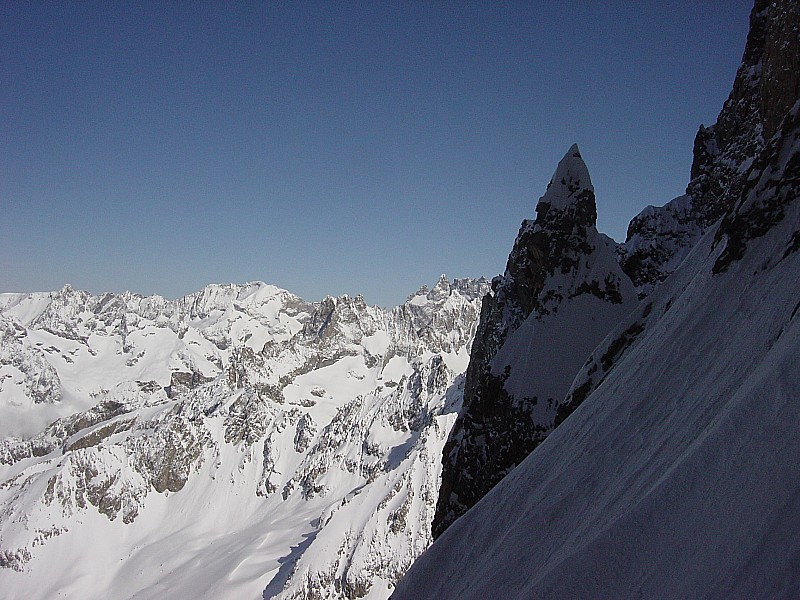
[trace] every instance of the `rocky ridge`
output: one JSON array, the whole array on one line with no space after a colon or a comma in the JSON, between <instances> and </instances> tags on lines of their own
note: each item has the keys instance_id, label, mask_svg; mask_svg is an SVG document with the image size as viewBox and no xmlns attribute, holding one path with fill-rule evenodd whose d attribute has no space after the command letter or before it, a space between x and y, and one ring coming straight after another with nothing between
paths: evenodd
<instances>
[{"instance_id":1,"label":"rocky ridge","mask_svg":"<svg viewBox=\"0 0 800 600\"><path fill-rule=\"evenodd\" d=\"M800 92L800 42L798 6L792 3L757 0L750 15L750 28L741 65L737 72L732 90L714 125L707 127L701 126L695 138L691 178L685 194L659 208L650 206L632 220L628 228L627 238L621 249L621 264L639 290L640 297L644 297L680 265L699 238L732 209L745 186L750 168Z\"/></svg>"},{"instance_id":2,"label":"rocky ridge","mask_svg":"<svg viewBox=\"0 0 800 600\"><path fill-rule=\"evenodd\" d=\"M593 187L577 146L572 146L559 164L546 191L537 204L535 221L524 221L509 257L505 274L492 280L492 294L485 298L467 373L463 406L444 451L442 485L433 529L436 536L481 498L543 440L552 429L558 404L567 392L575 374L597 343L635 306L636 296L632 285L616 261L614 245L596 231L596 207Z\"/></svg>"}]
</instances>

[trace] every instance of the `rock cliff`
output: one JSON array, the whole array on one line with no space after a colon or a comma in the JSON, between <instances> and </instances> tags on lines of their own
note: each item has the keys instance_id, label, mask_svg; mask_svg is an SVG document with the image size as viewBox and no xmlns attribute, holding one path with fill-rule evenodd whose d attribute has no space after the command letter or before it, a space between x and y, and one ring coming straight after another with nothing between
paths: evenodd
<instances>
[{"instance_id":1,"label":"rock cliff","mask_svg":"<svg viewBox=\"0 0 800 600\"><path fill-rule=\"evenodd\" d=\"M749 32L741 65L737 72L732 90L714 125L707 127L701 126L695 138L690 181L685 194L660 208L649 207L631 221L622 253L622 265L643 297L675 270L703 234L728 212L741 194L749 169L800 92L800 49L798 45L800 16L797 6L789 2L758 0L751 11Z\"/></svg>"},{"instance_id":2,"label":"rock cliff","mask_svg":"<svg viewBox=\"0 0 800 600\"><path fill-rule=\"evenodd\" d=\"M536 220L523 222L503 275L492 280L492 293L483 300L480 321L467 372L463 407L445 448L442 484L434 526L435 536L478 501L546 437L552 429L558 403L563 399L575 374L595 346L636 304L634 288L616 261L613 245L597 232L595 196L589 173L577 147L573 145L561 160L546 191L536 206Z\"/></svg>"}]
</instances>

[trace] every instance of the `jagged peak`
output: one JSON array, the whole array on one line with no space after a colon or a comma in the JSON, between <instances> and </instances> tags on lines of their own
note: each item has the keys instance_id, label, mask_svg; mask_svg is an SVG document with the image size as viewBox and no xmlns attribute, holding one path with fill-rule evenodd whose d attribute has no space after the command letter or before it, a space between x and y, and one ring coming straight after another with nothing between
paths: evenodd
<instances>
[{"instance_id":1,"label":"jagged peak","mask_svg":"<svg viewBox=\"0 0 800 600\"><path fill-rule=\"evenodd\" d=\"M423 284L417 291L411 294L407 298L407 302L419 296L426 297L430 290L426 284Z\"/></svg>"},{"instance_id":2,"label":"jagged peak","mask_svg":"<svg viewBox=\"0 0 800 600\"><path fill-rule=\"evenodd\" d=\"M560 161L547 187L545 194L539 199L536 209L537 214L536 225L544 229L559 221L563 222L565 218L577 225L584 227L594 226L596 222L596 210L594 190L587 167L581 155L577 144L573 144Z\"/></svg>"},{"instance_id":3,"label":"jagged peak","mask_svg":"<svg viewBox=\"0 0 800 600\"><path fill-rule=\"evenodd\" d=\"M583 160L577 144L573 144L559 162L555 172L548 185L545 194L540 198L539 203L547 203L553 208L564 210L576 202L579 192L584 190L594 192L587 166Z\"/></svg>"},{"instance_id":4,"label":"jagged peak","mask_svg":"<svg viewBox=\"0 0 800 600\"><path fill-rule=\"evenodd\" d=\"M445 274L441 274L433 288L429 292L428 296L439 294L443 292L449 295L450 289L450 284L449 280Z\"/></svg>"},{"instance_id":5,"label":"jagged peak","mask_svg":"<svg viewBox=\"0 0 800 600\"><path fill-rule=\"evenodd\" d=\"M69 283L65 283L60 289L54 293L64 296L71 295L77 291L73 285Z\"/></svg>"},{"instance_id":6,"label":"jagged peak","mask_svg":"<svg viewBox=\"0 0 800 600\"><path fill-rule=\"evenodd\" d=\"M423 285L415 292L407 296L406 303L410 303L419 305L424 304L429 301L442 301L454 294L458 295L469 300L483 297L489 288L489 282L485 277L473 278L454 278L451 282L446 274L441 274L438 279L435 285L431 288L427 285Z\"/></svg>"}]
</instances>

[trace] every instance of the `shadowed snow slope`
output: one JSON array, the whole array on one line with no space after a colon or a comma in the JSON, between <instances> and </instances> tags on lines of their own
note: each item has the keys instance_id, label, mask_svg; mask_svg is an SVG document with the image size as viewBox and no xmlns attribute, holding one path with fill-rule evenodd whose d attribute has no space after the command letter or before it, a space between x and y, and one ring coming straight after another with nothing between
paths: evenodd
<instances>
[{"instance_id":1,"label":"shadowed snow slope","mask_svg":"<svg viewBox=\"0 0 800 600\"><path fill-rule=\"evenodd\" d=\"M745 188L732 211L698 243L684 264L605 340L574 383L571 395L594 376L588 396L525 461L441 536L400 582L394 598L800 598L800 468L800 373L796 367L800 341L800 199L800 101L747 173ZM598 383L599 366L614 364Z\"/></svg>"}]
</instances>

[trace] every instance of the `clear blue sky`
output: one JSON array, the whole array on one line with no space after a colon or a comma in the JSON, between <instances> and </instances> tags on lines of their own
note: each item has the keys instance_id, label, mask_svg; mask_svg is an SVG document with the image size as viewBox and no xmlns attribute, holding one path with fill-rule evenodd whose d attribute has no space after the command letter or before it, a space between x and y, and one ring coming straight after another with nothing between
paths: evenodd
<instances>
[{"instance_id":1,"label":"clear blue sky","mask_svg":"<svg viewBox=\"0 0 800 600\"><path fill-rule=\"evenodd\" d=\"M0 291L50 290L68 283L95 292L129 290L175 298L213 282L268 281L314 301L328 294L363 293L369 303L392 305L440 274L490 277L502 271L521 220L530 217L559 159L573 142L578 142L597 191L600 230L623 240L628 221L647 204L661 204L682 193L688 180L693 138L700 123L713 123L730 89L744 46L751 3L744 1L627 2L332 2L216 3L194 2L3 2L0 13Z\"/></svg>"}]
</instances>

